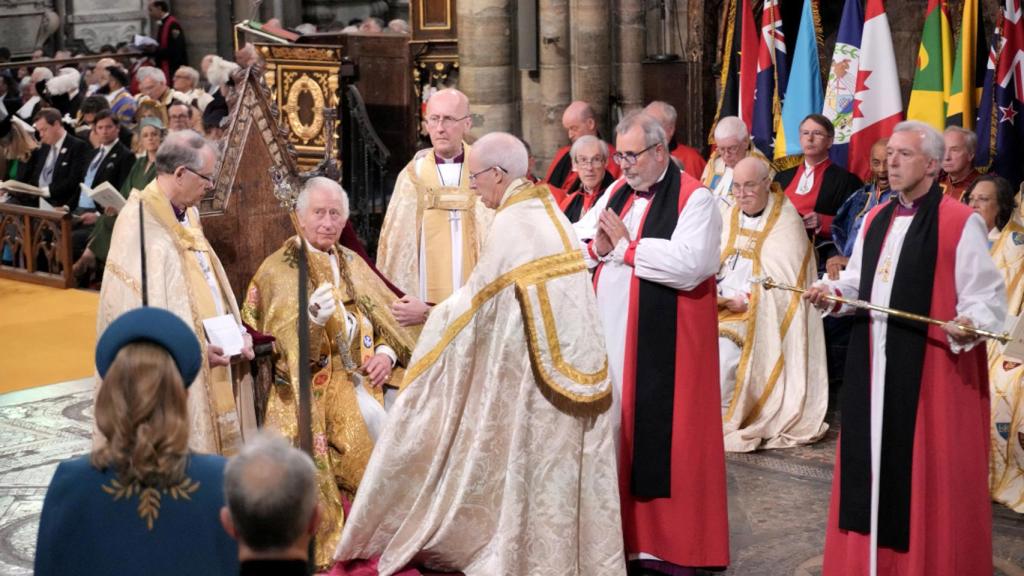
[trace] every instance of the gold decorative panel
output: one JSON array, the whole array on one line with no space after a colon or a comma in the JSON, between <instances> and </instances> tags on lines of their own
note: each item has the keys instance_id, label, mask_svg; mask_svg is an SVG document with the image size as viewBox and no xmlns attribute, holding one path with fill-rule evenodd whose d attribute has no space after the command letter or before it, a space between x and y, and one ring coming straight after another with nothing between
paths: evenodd
<instances>
[{"instance_id":1,"label":"gold decorative panel","mask_svg":"<svg viewBox=\"0 0 1024 576\"><path fill-rule=\"evenodd\" d=\"M338 104L339 68L344 48L337 46L300 46L267 44L256 46L267 63L264 78L281 113L281 121L288 129L288 140L295 148L300 169L310 169L322 160L325 150L324 107L336 108ZM340 130L339 122L335 120L334 133L338 134Z\"/></svg>"}]
</instances>

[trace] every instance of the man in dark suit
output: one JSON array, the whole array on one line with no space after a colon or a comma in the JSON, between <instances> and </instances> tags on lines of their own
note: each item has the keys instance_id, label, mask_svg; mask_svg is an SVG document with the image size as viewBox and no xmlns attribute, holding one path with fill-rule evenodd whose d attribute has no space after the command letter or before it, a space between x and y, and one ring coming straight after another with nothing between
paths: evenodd
<instances>
[{"instance_id":1,"label":"man in dark suit","mask_svg":"<svg viewBox=\"0 0 1024 576\"><path fill-rule=\"evenodd\" d=\"M134 154L118 140L119 124L117 117L109 110L102 110L95 114L92 130L90 134L90 144L95 148L89 156L89 162L81 182L89 188L94 188L105 181L118 190L128 177L135 160ZM72 238L73 255L76 260L85 250L95 222L99 219L103 207L96 204L86 192L80 190L77 204L73 211L74 216Z\"/></svg>"},{"instance_id":2,"label":"man in dark suit","mask_svg":"<svg viewBox=\"0 0 1024 576\"><path fill-rule=\"evenodd\" d=\"M33 154L27 183L43 188L48 187L50 195L48 202L54 206L66 206L70 211L76 207L79 194L79 184L82 180L86 171L91 153L89 145L67 133L61 121L61 113L53 108L42 108L36 115L34 123L42 145ZM15 194L16 203L28 206L39 207L38 197Z\"/></svg>"}]
</instances>

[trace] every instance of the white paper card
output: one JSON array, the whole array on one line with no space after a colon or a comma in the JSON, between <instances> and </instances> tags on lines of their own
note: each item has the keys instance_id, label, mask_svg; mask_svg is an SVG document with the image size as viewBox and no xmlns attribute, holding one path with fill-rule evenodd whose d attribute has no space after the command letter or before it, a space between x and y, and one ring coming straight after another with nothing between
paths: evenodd
<instances>
[{"instance_id":1,"label":"white paper card","mask_svg":"<svg viewBox=\"0 0 1024 576\"><path fill-rule=\"evenodd\" d=\"M119 211L125 206L126 200L121 195L119 191L108 182L103 182L94 188L90 188L83 183L80 183L80 189L83 191L99 205L105 208L113 208Z\"/></svg>"},{"instance_id":2,"label":"white paper card","mask_svg":"<svg viewBox=\"0 0 1024 576\"><path fill-rule=\"evenodd\" d=\"M244 344L239 326L232 314L225 314L225 315L204 319L203 323L207 339L210 344L221 347L225 356L234 356L240 354Z\"/></svg>"}]
</instances>

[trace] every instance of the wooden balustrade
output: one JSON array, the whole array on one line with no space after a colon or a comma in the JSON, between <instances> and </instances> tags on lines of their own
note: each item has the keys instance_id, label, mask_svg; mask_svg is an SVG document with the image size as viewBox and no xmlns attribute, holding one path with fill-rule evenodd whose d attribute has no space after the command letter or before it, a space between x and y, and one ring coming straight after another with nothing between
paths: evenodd
<instances>
[{"instance_id":1,"label":"wooden balustrade","mask_svg":"<svg viewBox=\"0 0 1024 576\"><path fill-rule=\"evenodd\" d=\"M62 288L75 287L75 280L72 272L71 215L65 212L39 209L4 203L0 203L0 277Z\"/></svg>"}]
</instances>

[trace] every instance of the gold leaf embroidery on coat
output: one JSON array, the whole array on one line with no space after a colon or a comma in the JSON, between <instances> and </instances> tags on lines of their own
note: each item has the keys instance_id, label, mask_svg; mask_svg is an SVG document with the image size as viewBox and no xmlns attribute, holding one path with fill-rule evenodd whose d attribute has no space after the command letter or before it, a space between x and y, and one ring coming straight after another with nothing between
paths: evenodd
<instances>
[{"instance_id":1,"label":"gold leaf embroidery on coat","mask_svg":"<svg viewBox=\"0 0 1024 576\"><path fill-rule=\"evenodd\" d=\"M113 497L113 501L126 500L138 495L139 501L137 509L140 518L146 522L147 529L152 531L154 522L158 519L163 494L170 495L173 500L191 500L191 496L200 488L201 483L186 477L180 482L167 488L159 489L151 487L144 487L137 481L127 484L123 484L117 478L111 479L109 483L101 486L102 490Z\"/></svg>"}]
</instances>

